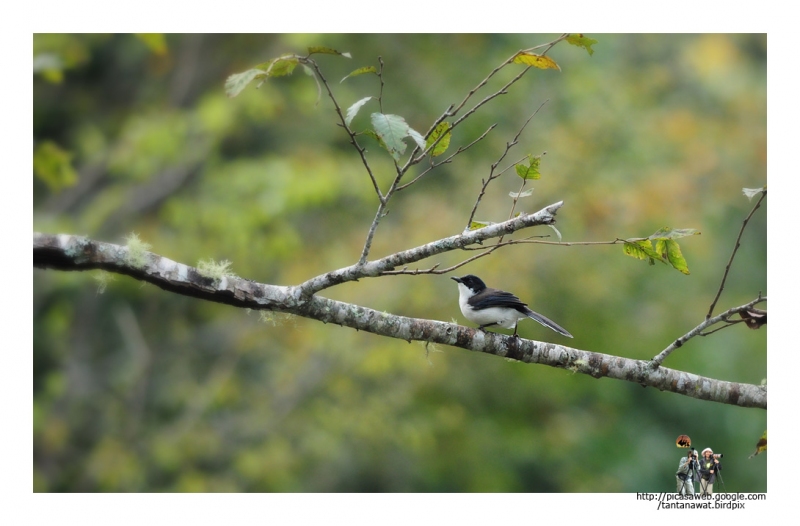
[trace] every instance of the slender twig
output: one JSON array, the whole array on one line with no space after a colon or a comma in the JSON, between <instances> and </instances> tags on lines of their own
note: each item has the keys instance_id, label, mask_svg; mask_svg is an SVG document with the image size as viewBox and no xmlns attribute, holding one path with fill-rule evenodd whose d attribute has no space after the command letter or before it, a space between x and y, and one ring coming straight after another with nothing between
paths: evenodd
<instances>
[{"instance_id":1,"label":"slender twig","mask_svg":"<svg viewBox=\"0 0 800 526\"><path fill-rule=\"evenodd\" d=\"M381 56L378 56L378 60L380 67L377 73L380 83L379 94L378 98L379 108L382 114L383 112L383 102L382 98L384 87L384 80L382 74L384 66L384 63Z\"/></svg>"},{"instance_id":2,"label":"slender twig","mask_svg":"<svg viewBox=\"0 0 800 526\"><path fill-rule=\"evenodd\" d=\"M509 219L513 217L513 215L516 205L525 186L526 186L527 181L528 180L523 178L522 183L519 190L517 191L515 197L514 195L512 202L512 206L509 215Z\"/></svg>"},{"instance_id":3,"label":"slender twig","mask_svg":"<svg viewBox=\"0 0 800 526\"><path fill-rule=\"evenodd\" d=\"M536 239L525 238L525 239L506 241L507 244L518 244L531 243L552 245L565 246L603 245L613 245L623 243L640 241L649 238L633 238L625 240L618 238L612 241L574 241L570 242L556 241L551 241Z\"/></svg>"},{"instance_id":4,"label":"slender twig","mask_svg":"<svg viewBox=\"0 0 800 526\"><path fill-rule=\"evenodd\" d=\"M489 82L489 80L503 68L512 63L519 53L518 51L511 56L489 73L489 75L479 82L479 84L469 92L462 102L455 107L451 106L446 113L449 116L453 116L459 112L466 104L473 95ZM546 47L546 50L542 53L545 54L556 44L567 37L569 34L562 34L560 37L553 41L548 43L539 45L532 48L528 48L526 51L537 49L541 47ZM504 87L503 89L507 89L510 85L510 84ZM501 94L496 92L495 96Z\"/></svg>"},{"instance_id":5,"label":"slender twig","mask_svg":"<svg viewBox=\"0 0 800 526\"><path fill-rule=\"evenodd\" d=\"M707 336L724 329L733 326L737 324L743 323L745 322L744 318L739 320L725 320L725 325L708 332L701 332L698 336Z\"/></svg>"},{"instance_id":6,"label":"slender twig","mask_svg":"<svg viewBox=\"0 0 800 526\"><path fill-rule=\"evenodd\" d=\"M511 164L499 172L493 173L500 161L499 160L491 165L489 177L481 180L482 186L472 210L466 226L465 225L465 230L469 230L472 224L478 207L491 181L499 177L512 167L526 158L526 156ZM507 149L502 156L505 156L508 150Z\"/></svg>"},{"instance_id":7,"label":"slender twig","mask_svg":"<svg viewBox=\"0 0 800 526\"><path fill-rule=\"evenodd\" d=\"M452 162L454 157L462 153L486 137L491 130L495 128L498 125L495 123L490 126L483 134L465 146L460 146L457 151L438 163L432 163L429 167L419 174L412 180L407 183L398 186L396 191L400 191L412 185L423 176L430 172L432 170L443 164Z\"/></svg>"},{"instance_id":8,"label":"slender twig","mask_svg":"<svg viewBox=\"0 0 800 526\"><path fill-rule=\"evenodd\" d=\"M449 111L447 112L448 116L455 116L466 104L473 95L489 82L489 80L502 69L513 62L514 58L519 54L516 53L511 56L489 73L489 75L479 82L477 86L469 91L461 103L454 107L451 104Z\"/></svg>"},{"instance_id":9,"label":"slender twig","mask_svg":"<svg viewBox=\"0 0 800 526\"><path fill-rule=\"evenodd\" d=\"M652 359L650 364L654 368L660 367L666 357L678 348L684 345L687 341L696 336L704 335L703 331L707 328L721 322L728 322L728 318L734 314L744 311L746 311L756 304L767 301L767 297L762 297L760 293L757 298L742 306L732 308L714 317L706 317L705 320L696 327L676 340Z\"/></svg>"},{"instance_id":10,"label":"slender twig","mask_svg":"<svg viewBox=\"0 0 800 526\"><path fill-rule=\"evenodd\" d=\"M358 265L362 265L366 263L377 226L385 213L384 211L386 206L386 202L382 201L380 203L374 219L370 226L361 254L359 258Z\"/></svg>"},{"instance_id":11,"label":"slender twig","mask_svg":"<svg viewBox=\"0 0 800 526\"><path fill-rule=\"evenodd\" d=\"M714 299L711 304L705 319L710 318L723 290L730 269L734 258L739 247L744 230L752 216L759 207L761 203L766 196L767 191L764 189L758 201L743 222L735 243L732 253L727 264L718 290Z\"/></svg>"},{"instance_id":12,"label":"slender twig","mask_svg":"<svg viewBox=\"0 0 800 526\"><path fill-rule=\"evenodd\" d=\"M492 173L498 164L503 160L510 150L512 148L517 144L522 133L533 118L549 100L545 100L529 118L525 122L518 131L512 141L506 144L506 149L497 161L491 166L490 175L483 183L481 190L471 212L466 228L467 228L471 225L480 202L490 182L504 173L510 166L504 170L496 174ZM529 156L527 156L510 165L514 166Z\"/></svg>"},{"instance_id":13,"label":"slender twig","mask_svg":"<svg viewBox=\"0 0 800 526\"><path fill-rule=\"evenodd\" d=\"M563 33L560 37L553 41L545 44L541 44L525 50L526 51L532 51L543 47L547 48L542 52L542 55L546 55L547 52L559 42L563 40L569 36L569 33Z\"/></svg>"},{"instance_id":14,"label":"slender twig","mask_svg":"<svg viewBox=\"0 0 800 526\"><path fill-rule=\"evenodd\" d=\"M379 201L383 203L385 198L381 191L375 176L370 166L366 157L366 149L361 147L357 142L356 135L347 124L345 117L337 101L334 96L330 87L321 70L316 62L310 59L304 59L304 63L310 64L325 87L329 97L333 103L336 112L340 120L339 125L343 127L350 139L350 142L358 152L364 166L370 178Z\"/></svg>"},{"instance_id":15,"label":"slender twig","mask_svg":"<svg viewBox=\"0 0 800 526\"><path fill-rule=\"evenodd\" d=\"M321 71L316 62L312 60L306 60L312 66L325 87L334 105L335 110L340 120L340 124L349 136L351 144L356 148L367 171L374 188L379 201L379 206L374 219L370 226L361 255L359 259L359 264L363 265L366 261L372 242L374 235L381 218L386 214L386 208L390 196L388 192L385 196L381 191L380 188L369 164L366 158L366 149L361 147L356 140L356 135L347 124L345 117L338 103L335 98L327 81ZM383 60L379 57L381 68L379 75L381 84L379 102L382 107L382 102L383 80L381 74L383 67Z\"/></svg>"},{"instance_id":16,"label":"slender twig","mask_svg":"<svg viewBox=\"0 0 800 526\"><path fill-rule=\"evenodd\" d=\"M390 187L385 193L381 192L376 180L366 160L364 149L358 146L355 135L347 125L342 112L335 100L329 87L316 64L311 61L334 103L342 125L351 137L351 141L360 153L363 162L367 168L379 199L379 206L369 230L360 256L357 265L362 266L366 264L374 236L381 219L386 215L388 203L396 191L407 187L419 180L424 174L439 165L451 161L454 156L462 152L483 138L494 126L490 127L484 134L464 148L459 150L443 161L431 167L404 185L399 184L412 165L420 162L436 145L442 137L424 149L419 156L415 156L421 149L418 145L414 147L405 164L400 166L395 161L396 175ZM450 127L449 132L484 105L500 95L507 93L508 88L518 81L530 68L527 67L495 92L487 96L453 123ZM471 96L502 68L513 62L519 52L513 55L494 70L474 89L469 93L458 107L454 110L452 104L428 132L426 138L446 116L452 116L464 106ZM520 135L530 121L547 101L544 102L527 120L517 133L512 142L507 144L506 150L500 158L492 167L490 174L493 174L497 166L507 154L511 147L517 144ZM383 63L382 58L378 57L380 68L378 74L381 83L379 99L379 105L382 111L383 76L382 78ZM485 191L485 185L470 216L473 218L479 201ZM546 45L548 50L559 41L564 39L563 34L562 37ZM489 180L501 175L497 174Z\"/></svg>"},{"instance_id":17,"label":"slender twig","mask_svg":"<svg viewBox=\"0 0 800 526\"><path fill-rule=\"evenodd\" d=\"M487 188L491 181L497 178L505 172L510 166L495 175L494 171L496 168L509 152L518 142L521 135L534 116L536 116L541 109L549 100L545 100L528 118L518 131L512 140L506 144L506 148L496 162L491 165L489 177L482 181L482 187L477 198L469 217L466 227L468 230L474 219L475 214L482 198ZM526 156L511 165L514 166L529 156Z\"/></svg>"},{"instance_id":18,"label":"slender twig","mask_svg":"<svg viewBox=\"0 0 800 526\"><path fill-rule=\"evenodd\" d=\"M456 106L452 104L436 119L424 136L427 138L439 124L449 117L455 116L466 104L473 95L488 83L490 79L502 69L510 64L512 64L520 52L518 51L511 56L489 73L489 75L480 81L476 87L469 91L461 103ZM519 80L527 71L531 67L527 67L496 92L486 97L451 125L451 131L479 108L493 99L499 96L507 93L508 88ZM404 169L420 162L435 145L435 143L427 148L418 156L413 157L420 149L417 145L414 149ZM559 42L565 39L569 34L562 34L562 35L554 41L529 48L522 51L529 51L543 47L547 49L541 54L544 55L554 46Z\"/></svg>"},{"instance_id":19,"label":"slender twig","mask_svg":"<svg viewBox=\"0 0 800 526\"><path fill-rule=\"evenodd\" d=\"M404 169L401 169L395 162L395 166L397 173L389 189L380 203L378 209L368 232L368 234L357 265L364 265L367 261L373 238L381 219L388 213L388 202L397 190L400 181L404 173Z\"/></svg>"},{"instance_id":20,"label":"slender twig","mask_svg":"<svg viewBox=\"0 0 800 526\"><path fill-rule=\"evenodd\" d=\"M479 102L463 115L454 121L451 128L454 128L484 105L499 96L507 93L508 88L510 87L519 80L532 68L529 65L497 91L487 96Z\"/></svg>"},{"instance_id":21,"label":"slender twig","mask_svg":"<svg viewBox=\"0 0 800 526\"><path fill-rule=\"evenodd\" d=\"M416 164L422 160L428 152L434 149L436 142L425 149L421 155L415 157L416 152L420 149L419 146L415 147L405 164L401 167L395 163L397 174L388 191L384 194L373 222L369 229L368 234L359 262L360 266L366 263L371 245L372 239L388 202L395 192L400 186L400 182L405 174L412 165ZM496 92L488 96L469 111L454 123L450 126L450 132L461 122L468 116L474 113L478 108L501 94L504 94L509 87L521 78L524 73L528 68L527 68ZM484 79L486 81L500 69L496 68L491 74ZM508 145L505 154L493 166L493 170L499 162L504 157L510 147ZM412 184L420 178L418 177L407 184ZM520 130L512 145L516 144L516 140L521 132ZM513 55L506 63L513 61ZM465 103L474 91L467 96ZM489 130L477 139L480 140ZM523 125L523 129L529 120ZM493 125L490 130L495 126Z\"/></svg>"},{"instance_id":22,"label":"slender twig","mask_svg":"<svg viewBox=\"0 0 800 526\"><path fill-rule=\"evenodd\" d=\"M523 239L509 240L499 241L489 246L462 247L461 250L468 251L481 251L481 254L463 261L453 266L442 269L438 268L440 264L437 264L427 269L408 271L408 269L388 271L381 273L385 275L410 274L445 274L479 258L488 255L498 248L519 244L534 243L563 246L616 245L627 241L619 238L612 241L584 241L570 242L550 241L532 238L537 237L547 237L545 236L531 236ZM632 238L632 240L639 240L648 238Z\"/></svg>"},{"instance_id":23,"label":"slender twig","mask_svg":"<svg viewBox=\"0 0 800 526\"><path fill-rule=\"evenodd\" d=\"M449 132L451 133L460 123L473 114L482 106L500 95L507 93L507 89L521 78L530 67L527 67L499 90L492 94L487 96L451 125ZM415 147L406 163L401 169L404 174L410 166L417 164L430 152L441 139L441 136L437 141L424 149L421 154L415 157L416 153L420 150L419 145Z\"/></svg>"}]
</instances>

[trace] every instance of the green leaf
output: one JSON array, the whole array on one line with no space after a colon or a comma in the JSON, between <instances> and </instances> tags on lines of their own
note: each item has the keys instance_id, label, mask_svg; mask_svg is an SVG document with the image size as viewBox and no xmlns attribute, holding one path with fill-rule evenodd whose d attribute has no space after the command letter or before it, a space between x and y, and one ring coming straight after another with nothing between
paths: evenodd
<instances>
[{"instance_id":1,"label":"green leaf","mask_svg":"<svg viewBox=\"0 0 800 526\"><path fill-rule=\"evenodd\" d=\"M259 69L252 69L247 71L230 75L225 83L225 91L228 97L235 97L253 80L258 77L264 75L263 71Z\"/></svg>"},{"instance_id":2,"label":"green leaf","mask_svg":"<svg viewBox=\"0 0 800 526\"><path fill-rule=\"evenodd\" d=\"M377 69L373 66L366 66L368 67L363 67L355 70L350 73L341 79L340 83L347 79L347 78L369 73L377 74Z\"/></svg>"},{"instance_id":3,"label":"green leaf","mask_svg":"<svg viewBox=\"0 0 800 526\"><path fill-rule=\"evenodd\" d=\"M669 227L663 227L650 236L649 239L657 240L660 239L678 239L684 237L695 235L700 235L700 232L696 229L673 229Z\"/></svg>"},{"instance_id":4,"label":"green leaf","mask_svg":"<svg viewBox=\"0 0 800 526\"><path fill-rule=\"evenodd\" d=\"M299 62L299 58L295 55L285 55L258 65L254 68L241 73L232 74L226 81L225 86L226 94L231 98L236 96L251 82L255 79L263 80L269 77L277 77L291 74Z\"/></svg>"},{"instance_id":5,"label":"green leaf","mask_svg":"<svg viewBox=\"0 0 800 526\"><path fill-rule=\"evenodd\" d=\"M623 250L626 255L642 260L647 260L650 265L654 265L656 259L663 262L659 254L653 250L652 243L648 238L644 240L632 241L624 241Z\"/></svg>"},{"instance_id":6,"label":"green leaf","mask_svg":"<svg viewBox=\"0 0 800 526\"><path fill-rule=\"evenodd\" d=\"M296 56L285 56L273 60L265 71L268 77L272 77L285 76L291 74L296 66L300 62Z\"/></svg>"},{"instance_id":7,"label":"green leaf","mask_svg":"<svg viewBox=\"0 0 800 526\"><path fill-rule=\"evenodd\" d=\"M690 274L685 258L683 257L679 246L677 242L671 239L659 239L656 243L656 251L661 255L662 259L666 260L672 267L686 275Z\"/></svg>"},{"instance_id":8,"label":"green leaf","mask_svg":"<svg viewBox=\"0 0 800 526\"><path fill-rule=\"evenodd\" d=\"M674 229L665 227L660 229L646 239L642 240L626 240L624 246L625 254L640 259L648 259L652 265L657 260L670 265L677 270L687 275L689 274L688 266L676 239L701 234L695 229ZM652 246L655 240L655 247Z\"/></svg>"},{"instance_id":9,"label":"green leaf","mask_svg":"<svg viewBox=\"0 0 800 526\"><path fill-rule=\"evenodd\" d=\"M548 56L522 51L517 54L513 60L514 63L527 65L528 66L532 66L541 69L556 69L560 71L560 68L556 62Z\"/></svg>"},{"instance_id":10,"label":"green leaf","mask_svg":"<svg viewBox=\"0 0 800 526\"><path fill-rule=\"evenodd\" d=\"M582 34L571 34L565 39L569 44L580 47L586 49L589 55L593 55L594 50L590 47L599 42L594 39L587 37Z\"/></svg>"},{"instance_id":11,"label":"green leaf","mask_svg":"<svg viewBox=\"0 0 800 526\"><path fill-rule=\"evenodd\" d=\"M529 156L527 165L523 163L520 163L515 166L515 170L518 176L526 180L536 180L540 179L541 175L539 171L541 156Z\"/></svg>"},{"instance_id":12,"label":"green leaf","mask_svg":"<svg viewBox=\"0 0 800 526\"><path fill-rule=\"evenodd\" d=\"M372 113L371 118L372 124L375 131L382 140L385 147L395 161L399 161L400 157L406 150L406 145L402 140L409 135L409 126L402 117L396 115L377 113Z\"/></svg>"},{"instance_id":13,"label":"green leaf","mask_svg":"<svg viewBox=\"0 0 800 526\"><path fill-rule=\"evenodd\" d=\"M409 127L408 130L408 134L417 144L420 149L424 151L426 147L426 142L424 137L420 133L413 129Z\"/></svg>"},{"instance_id":14,"label":"green leaf","mask_svg":"<svg viewBox=\"0 0 800 526\"><path fill-rule=\"evenodd\" d=\"M370 129L368 129L364 131L363 130L362 134L370 137L377 141L379 145L383 148L388 150L388 148L381 137L374 131Z\"/></svg>"},{"instance_id":15,"label":"green leaf","mask_svg":"<svg viewBox=\"0 0 800 526\"><path fill-rule=\"evenodd\" d=\"M41 180L47 184L51 191L55 192L67 187L72 186L77 183L78 176L71 163L72 154L51 141L45 141L35 147L33 158L33 162L34 174Z\"/></svg>"},{"instance_id":16,"label":"green leaf","mask_svg":"<svg viewBox=\"0 0 800 526\"><path fill-rule=\"evenodd\" d=\"M340 52L332 48L321 46L312 46L308 48L308 53L309 55L317 53L318 54L333 54L343 56L347 58L351 58L350 52Z\"/></svg>"},{"instance_id":17,"label":"green leaf","mask_svg":"<svg viewBox=\"0 0 800 526\"><path fill-rule=\"evenodd\" d=\"M436 157L444 153L449 147L451 136L450 130L451 126L449 122L444 121L437 125L430 135L427 140L426 147L427 148L434 144L441 135L442 137L433 149L431 153L431 157Z\"/></svg>"},{"instance_id":18,"label":"green leaf","mask_svg":"<svg viewBox=\"0 0 800 526\"><path fill-rule=\"evenodd\" d=\"M350 124L355 117L362 106L374 97L369 96L364 98L363 98L352 105L346 110L345 124L350 127Z\"/></svg>"}]
</instances>

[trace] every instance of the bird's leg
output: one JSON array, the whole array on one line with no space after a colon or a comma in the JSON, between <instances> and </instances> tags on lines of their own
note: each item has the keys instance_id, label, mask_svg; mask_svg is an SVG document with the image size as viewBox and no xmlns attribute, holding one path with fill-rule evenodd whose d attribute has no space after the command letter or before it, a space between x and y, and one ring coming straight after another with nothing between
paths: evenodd
<instances>
[{"instance_id":1,"label":"bird's leg","mask_svg":"<svg viewBox=\"0 0 800 526\"><path fill-rule=\"evenodd\" d=\"M483 332L485 333L486 332L485 327L493 326L498 324L495 322L492 323L484 324L479 326L478 329Z\"/></svg>"}]
</instances>

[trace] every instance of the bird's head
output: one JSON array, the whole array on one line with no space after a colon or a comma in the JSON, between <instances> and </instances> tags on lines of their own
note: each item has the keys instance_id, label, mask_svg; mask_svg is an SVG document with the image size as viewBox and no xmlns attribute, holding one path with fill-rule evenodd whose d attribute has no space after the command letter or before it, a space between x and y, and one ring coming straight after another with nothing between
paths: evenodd
<instances>
[{"instance_id":1,"label":"bird's head","mask_svg":"<svg viewBox=\"0 0 800 526\"><path fill-rule=\"evenodd\" d=\"M481 279L474 275L466 275L462 277L454 277L450 278L458 283L463 285L469 289L476 294L487 288L485 284Z\"/></svg>"}]
</instances>

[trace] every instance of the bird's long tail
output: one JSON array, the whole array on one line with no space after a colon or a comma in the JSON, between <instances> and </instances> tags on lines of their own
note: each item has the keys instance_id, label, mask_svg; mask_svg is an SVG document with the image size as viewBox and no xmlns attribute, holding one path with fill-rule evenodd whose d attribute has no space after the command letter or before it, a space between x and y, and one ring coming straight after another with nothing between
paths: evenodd
<instances>
[{"instance_id":1,"label":"bird's long tail","mask_svg":"<svg viewBox=\"0 0 800 526\"><path fill-rule=\"evenodd\" d=\"M571 338L574 337L569 332L556 323L544 316L533 311L528 308L526 315L530 318L564 336Z\"/></svg>"}]
</instances>

